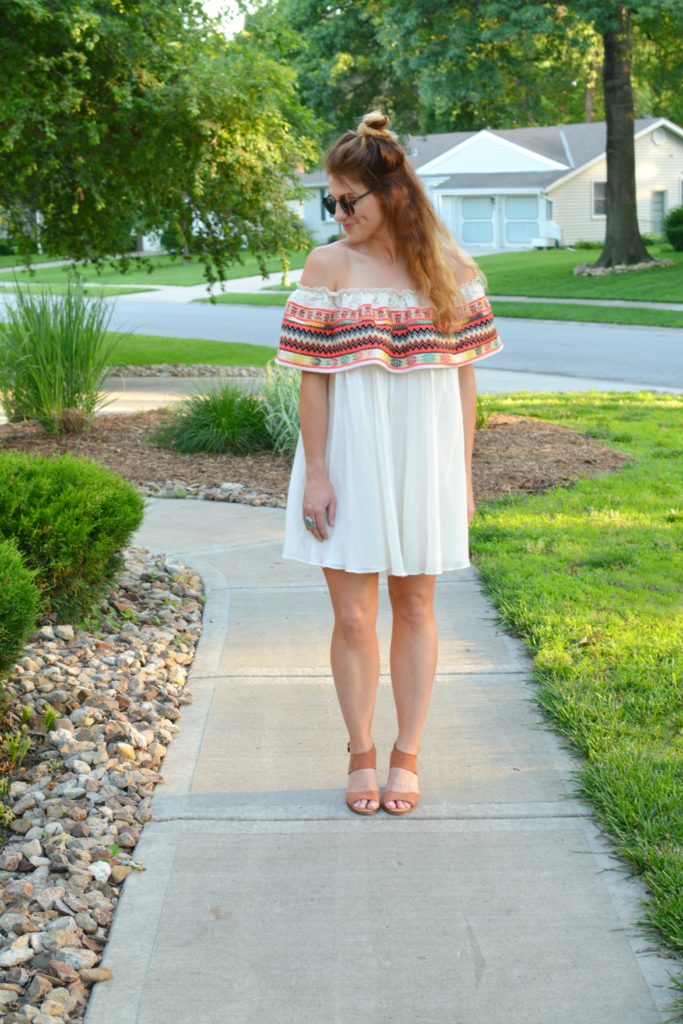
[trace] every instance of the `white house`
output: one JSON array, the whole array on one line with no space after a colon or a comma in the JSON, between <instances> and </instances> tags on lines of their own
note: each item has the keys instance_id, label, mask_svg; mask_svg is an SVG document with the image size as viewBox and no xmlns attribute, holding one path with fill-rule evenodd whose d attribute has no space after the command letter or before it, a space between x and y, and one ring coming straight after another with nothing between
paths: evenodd
<instances>
[{"instance_id":1,"label":"white house","mask_svg":"<svg viewBox=\"0 0 683 1024\"><path fill-rule=\"evenodd\" d=\"M410 161L424 183L437 211L456 238L466 249L523 249L543 245L570 245L580 240L604 240L606 212L606 122L596 122L500 130L489 129L409 137L404 144ZM666 119L649 117L634 122L638 219L641 233L661 234L663 216L669 208L683 204L683 129ZM324 171L303 174L301 180L310 194L297 211L318 242L337 237L337 226L320 201L328 188Z\"/></svg>"}]
</instances>

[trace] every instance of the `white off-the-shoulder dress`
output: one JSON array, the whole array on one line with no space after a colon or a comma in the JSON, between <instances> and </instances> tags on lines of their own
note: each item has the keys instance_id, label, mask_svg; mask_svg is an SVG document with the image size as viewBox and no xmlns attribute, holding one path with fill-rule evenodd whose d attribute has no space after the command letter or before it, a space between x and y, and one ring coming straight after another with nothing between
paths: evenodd
<instances>
[{"instance_id":1,"label":"white off-the-shoulder dress","mask_svg":"<svg viewBox=\"0 0 683 1024\"><path fill-rule=\"evenodd\" d=\"M388 369L382 352L376 358L370 357L340 367L329 375L329 412L325 457L329 478L337 497L335 525L327 525L328 539L318 541L304 525L303 506L306 472L302 438L299 434L288 490L283 558L359 573L385 572L392 575L437 574L469 566L466 476L464 432L457 365L415 363L408 372ZM364 305L380 311L414 309L420 301L408 290L348 289L338 292L300 286L292 297L312 316L318 308L354 310ZM503 347L496 334L496 341L469 353L460 365ZM474 297L481 298L481 286L475 281ZM278 353L277 361L287 364L289 358Z\"/></svg>"}]
</instances>

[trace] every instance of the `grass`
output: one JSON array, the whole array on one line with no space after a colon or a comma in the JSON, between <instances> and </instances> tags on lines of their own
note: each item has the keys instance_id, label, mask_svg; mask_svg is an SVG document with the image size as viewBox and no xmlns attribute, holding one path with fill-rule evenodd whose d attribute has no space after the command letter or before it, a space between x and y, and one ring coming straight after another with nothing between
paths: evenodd
<instances>
[{"instance_id":1,"label":"grass","mask_svg":"<svg viewBox=\"0 0 683 1024\"><path fill-rule=\"evenodd\" d=\"M290 292L289 289L286 293L271 291L243 293L226 293L222 294L218 293L215 296L215 303L226 304L260 306L261 307L284 307L288 299ZM193 302L202 303L209 303L211 299L205 298L192 300Z\"/></svg>"},{"instance_id":2,"label":"grass","mask_svg":"<svg viewBox=\"0 0 683 1024\"><path fill-rule=\"evenodd\" d=\"M21 262L20 257L16 254L12 254L8 255L0 255L0 267L10 267L19 266ZM37 263L50 262L61 258L60 257L42 253L41 255L36 253L33 260Z\"/></svg>"},{"instance_id":3,"label":"grass","mask_svg":"<svg viewBox=\"0 0 683 1024\"><path fill-rule=\"evenodd\" d=\"M600 253L596 250L578 250L574 252L563 249L496 254L478 257L477 261L488 278L487 292L492 295L515 295L539 297L621 299L635 301L652 301L683 302L683 253L676 253L669 245L649 246L648 251L653 257L673 259L675 266L597 277L573 276L572 270L578 263L595 263Z\"/></svg>"},{"instance_id":4,"label":"grass","mask_svg":"<svg viewBox=\"0 0 683 1024\"><path fill-rule=\"evenodd\" d=\"M683 327L683 311L665 310L645 308L607 307L603 306L533 302L528 303L511 301L497 302L493 301L491 305L496 316L501 318L505 317L516 318L632 325L678 328Z\"/></svg>"},{"instance_id":5,"label":"grass","mask_svg":"<svg viewBox=\"0 0 683 1024\"><path fill-rule=\"evenodd\" d=\"M276 351L274 347L231 342L219 342L200 339L190 339L138 334L125 336L115 350L112 359L112 364L150 365L164 363L189 365L198 364L208 364L228 366L265 366L269 360L274 358Z\"/></svg>"},{"instance_id":6,"label":"grass","mask_svg":"<svg viewBox=\"0 0 683 1024\"><path fill-rule=\"evenodd\" d=\"M52 284L43 283L39 284L27 284L25 278L18 283L18 288L11 285L0 284L0 294L17 292L19 286L23 292L33 292L40 293L48 291L52 294L63 295L68 293L68 284L64 283ZM114 286L104 287L92 284L85 284L84 289L89 296L98 297L109 297L133 293L154 291L154 288Z\"/></svg>"},{"instance_id":7,"label":"grass","mask_svg":"<svg viewBox=\"0 0 683 1024\"><path fill-rule=\"evenodd\" d=\"M588 305L505 301L492 304L495 315L501 317L623 324L681 328L683 324L683 312L645 308L610 307ZM216 296L217 303L284 308L290 292L283 293L280 289L251 293L232 293ZM199 299L194 302L208 302L208 299Z\"/></svg>"},{"instance_id":8,"label":"grass","mask_svg":"<svg viewBox=\"0 0 683 1024\"><path fill-rule=\"evenodd\" d=\"M148 256L152 270L151 274L144 266L137 267L134 262L126 274L108 265L99 272L92 266L79 264L76 268L88 282L128 285L133 284L187 286L207 284L202 265L196 257L187 266L180 257L174 260L170 255ZM17 271L18 279L44 283L63 283L72 266L37 269L30 276L28 271ZM232 265L226 272L226 280L261 274L256 259L246 253L243 262ZM289 255L291 269L303 268L306 252L294 252ZM272 273L281 273L281 262L277 256L266 260L267 269ZM0 273L0 280L10 280L15 276L11 273Z\"/></svg>"},{"instance_id":9,"label":"grass","mask_svg":"<svg viewBox=\"0 0 683 1024\"><path fill-rule=\"evenodd\" d=\"M604 831L642 879L651 896L644 906L644 924L672 950L683 953L683 703L680 696L683 679L683 474L683 397L645 392L620 394L589 392L577 394L522 394L486 397L488 410L532 416L563 424L633 456L635 460L617 472L527 497L506 497L480 506L471 529L472 556L504 623L525 642L534 656L533 675L539 702L561 733L569 737L585 758L576 783L592 803Z\"/></svg>"}]
</instances>

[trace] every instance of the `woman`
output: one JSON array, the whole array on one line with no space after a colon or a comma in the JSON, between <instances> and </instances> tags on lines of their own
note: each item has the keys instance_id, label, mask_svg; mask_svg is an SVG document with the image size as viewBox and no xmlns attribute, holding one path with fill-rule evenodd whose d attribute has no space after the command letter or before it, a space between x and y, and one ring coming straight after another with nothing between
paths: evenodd
<instances>
[{"instance_id":1,"label":"woman","mask_svg":"<svg viewBox=\"0 0 683 1024\"><path fill-rule=\"evenodd\" d=\"M436 668L437 640L433 606L436 575L468 566L468 526L474 511L471 468L477 389L471 363L502 348L474 261L459 249L436 215L384 114L374 111L365 116L355 132L347 132L333 145L326 159L330 194L322 201L345 231L340 241L314 249L307 258L300 284L286 305L276 362L301 369L300 430L288 494L283 557L322 566L335 616L331 647L331 666L339 703L349 734L348 807L357 814L374 814L380 806L372 725L379 675L379 655L376 628L379 572L386 571L393 621L389 664L399 726L382 806L389 814L408 814L418 803L417 758Z\"/></svg>"}]
</instances>

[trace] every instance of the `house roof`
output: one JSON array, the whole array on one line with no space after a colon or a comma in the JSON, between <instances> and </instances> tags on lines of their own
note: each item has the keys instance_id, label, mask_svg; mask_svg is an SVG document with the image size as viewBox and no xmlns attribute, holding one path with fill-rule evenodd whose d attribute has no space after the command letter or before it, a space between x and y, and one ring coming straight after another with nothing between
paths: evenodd
<instances>
[{"instance_id":1,"label":"house roof","mask_svg":"<svg viewBox=\"0 0 683 1024\"><path fill-rule=\"evenodd\" d=\"M563 163L578 166L586 163L604 153L606 148L606 121L559 125L526 127L510 129L485 129L491 134L553 160ZM479 132L454 132L423 136L408 136L405 147L412 164L416 170ZM637 133L662 118L648 117L635 120L633 132ZM567 141L568 152L562 141L562 133Z\"/></svg>"},{"instance_id":2,"label":"house roof","mask_svg":"<svg viewBox=\"0 0 683 1024\"><path fill-rule=\"evenodd\" d=\"M527 191L536 191L553 182L559 176L567 172L561 171L552 171L539 173L524 172L504 173L481 173L459 174L452 175L446 179L438 178L438 192L452 190L472 190L503 191L507 189L523 189Z\"/></svg>"},{"instance_id":3,"label":"house roof","mask_svg":"<svg viewBox=\"0 0 683 1024\"><path fill-rule=\"evenodd\" d=\"M606 121L506 129L484 129L488 135L562 165L557 169L510 172L477 172L452 174L446 178L435 171L434 176L439 179L439 189L502 189L506 186L513 188L546 188L574 174L580 169L603 156L606 150ZM403 142L409 162L418 173L421 169L480 134L480 130L405 137ZM637 135L657 124L662 124L683 135L681 128L662 118L646 117L635 120L633 132ZM325 187L328 182L323 168L301 175L301 184L313 187ZM428 180L430 171L424 172L424 180Z\"/></svg>"}]
</instances>

